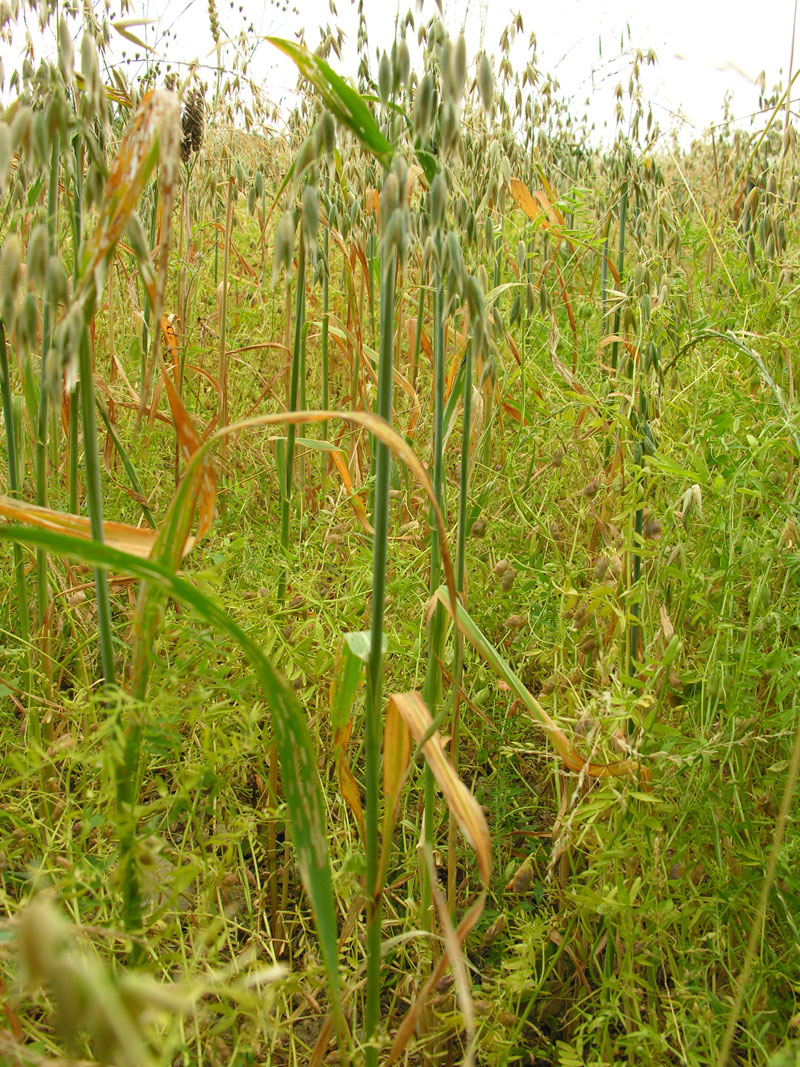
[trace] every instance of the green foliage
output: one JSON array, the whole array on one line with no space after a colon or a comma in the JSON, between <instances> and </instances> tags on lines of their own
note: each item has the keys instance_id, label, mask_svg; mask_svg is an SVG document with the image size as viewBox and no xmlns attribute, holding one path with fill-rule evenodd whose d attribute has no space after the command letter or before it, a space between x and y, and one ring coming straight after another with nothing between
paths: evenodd
<instances>
[{"instance_id":1,"label":"green foliage","mask_svg":"<svg viewBox=\"0 0 800 1067\"><path fill-rule=\"evenodd\" d=\"M358 89L338 74L340 35L327 27L319 49L271 38L299 69L304 90L282 136L259 86L241 94L247 59L222 32L212 3L216 87L205 95L193 74L182 125L174 97L143 94L163 80L156 58L135 86L106 66L104 27L89 26L76 71L68 16L59 24L57 64L24 62L6 84L11 103L0 120L0 384L3 419L0 512L44 527L0 526L0 732L5 756L0 771L0 988L6 988L0 1060L251 1064L322 1062L338 1034L340 1062L467 1061L495 1064L700 1063L742 1063L795 1063L800 849L796 815L800 585L797 250L798 156L784 89L759 99L760 124L745 132L726 120L685 152L661 135L641 91L646 54L631 52L629 89L619 88L616 134L599 146L538 64L533 39L520 62L521 17L473 64L439 19L398 21L396 44L373 61L365 21L358 34ZM409 758L383 696L424 688L453 766L483 808L492 834L492 881L485 912L457 951L480 891L474 861L420 756ZM258 413L321 409L360 414L272 437L215 431ZM191 553L201 457L217 466L219 493ZM455 558L459 627L447 626L441 589L447 546ZM435 492L450 540L428 536ZM405 464L390 463L385 424L395 427ZM180 158L182 135L201 115L206 126ZM413 27L423 56L415 71L405 35ZM145 560L118 549L120 535L151 553Z\"/></svg>"}]
</instances>

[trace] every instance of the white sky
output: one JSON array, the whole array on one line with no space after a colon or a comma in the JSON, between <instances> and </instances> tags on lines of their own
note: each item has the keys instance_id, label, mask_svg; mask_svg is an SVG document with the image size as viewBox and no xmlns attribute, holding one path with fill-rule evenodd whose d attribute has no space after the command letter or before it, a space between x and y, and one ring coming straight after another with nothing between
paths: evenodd
<instances>
[{"instance_id":1,"label":"white sky","mask_svg":"<svg viewBox=\"0 0 800 1067\"><path fill-rule=\"evenodd\" d=\"M753 82L765 71L768 92L779 81L786 84L796 0L761 0L757 5L739 0L562 0L557 4L540 0L520 0L513 6L505 0L443 0L445 25L452 34L465 28L470 57L481 47L496 53L500 35L515 11L521 11L525 31L517 40L515 59L525 65L529 33L536 32L540 70L555 74L575 113L583 113L586 98L591 96L590 113L599 130L606 120L613 128L613 90L620 80L627 87L631 48L654 49L658 59L657 67L645 69L644 88L660 127L667 129L682 115L679 127L684 143L712 122L721 121L724 95L731 91L733 116L747 116L758 108L758 91ZM319 27L340 25L348 36L343 62L332 61L343 74L355 74L356 5L349 0L338 0L337 16L330 13L328 0L217 0L223 33L233 36L252 22L256 37L273 34L292 38L303 27L310 48L319 42ZM153 24L133 30L173 62L214 62L205 0L131 0L129 18L153 19ZM288 97L297 81L293 66L264 41L256 47L249 71L274 100ZM409 1L364 0L371 52L391 44L396 13L405 14ZM425 0L421 16L414 7L417 26L433 12L433 0ZM16 49L4 50L6 77L23 42ZM132 54L135 48L119 38L119 46ZM798 39L794 67L800 66L800 43ZM177 36L165 37L166 28Z\"/></svg>"}]
</instances>

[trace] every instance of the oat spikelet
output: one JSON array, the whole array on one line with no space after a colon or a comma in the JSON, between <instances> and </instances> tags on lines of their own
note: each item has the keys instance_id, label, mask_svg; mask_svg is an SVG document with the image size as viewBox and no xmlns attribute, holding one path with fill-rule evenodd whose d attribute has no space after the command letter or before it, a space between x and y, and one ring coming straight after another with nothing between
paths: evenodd
<instances>
[{"instance_id":1,"label":"oat spikelet","mask_svg":"<svg viewBox=\"0 0 800 1067\"><path fill-rule=\"evenodd\" d=\"M202 92L198 89L192 89L186 94L181 122L182 126L181 157L184 163L188 161L191 155L199 152L203 140L205 112L205 103Z\"/></svg>"},{"instance_id":2,"label":"oat spikelet","mask_svg":"<svg viewBox=\"0 0 800 1067\"><path fill-rule=\"evenodd\" d=\"M208 7L209 23L211 35L216 47L219 47L221 34L217 8L215 0L208 0Z\"/></svg>"}]
</instances>

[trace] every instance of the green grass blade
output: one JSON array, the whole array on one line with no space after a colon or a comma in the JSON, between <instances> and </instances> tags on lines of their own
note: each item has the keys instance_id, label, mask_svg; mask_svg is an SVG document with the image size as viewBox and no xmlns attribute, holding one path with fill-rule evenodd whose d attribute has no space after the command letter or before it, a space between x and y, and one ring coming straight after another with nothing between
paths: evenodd
<instances>
[{"instance_id":1,"label":"green grass blade","mask_svg":"<svg viewBox=\"0 0 800 1067\"><path fill-rule=\"evenodd\" d=\"M330 111L339 121L350 129L366 149L371 152L384 167L389 167L393 153L393 147L381 132L366 103L359 93L335 72L326 61L300 44L276 37L267 37L268 41L293 60L300 72L317 91Z\"/></svg>"},{"instance_id":2,"label":"green grass blade","mask_svg":"<svg viewBox=\"0 0 800 1067\"><path fill-rule=\"evenodd\" d=\"M16 542L75 559L99 569L127 573L158 586L163 594L173 597L192 609L206 623L232 639L247 657L262 687L270 709L282 773L285 794L299 870L312 905L320 947L327 975L334 1014L340 1018L336 909L328 855L321 789L311 736L301 709L291 690L253 640L225 611L187 581L153 560L144 560L97 542L83 540L67 535L10 524L0 527L0 540Z\"/></svg>"}]
</instances>

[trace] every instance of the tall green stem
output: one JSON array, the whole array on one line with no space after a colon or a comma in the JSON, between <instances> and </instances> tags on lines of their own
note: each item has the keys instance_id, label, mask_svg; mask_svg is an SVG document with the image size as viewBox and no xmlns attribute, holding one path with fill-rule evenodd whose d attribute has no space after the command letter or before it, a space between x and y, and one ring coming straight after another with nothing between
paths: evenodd
<instances>
[{"instance_id":1,"label":"tall green stem","mask_svg":"<svg viewBox=\"0 0 800 1067\"><path fill-rule=\"evenodd\" d=\"M389 500L391 465L390 454L386 444L375 441L375 491L372 587L371 606L371 644L367 675L365 739L365 799L367 919L367 980L365 1014L365 1037L368 1043L376 1035L380 1012L381 889L378 885L381 739L384 612L388 542ZM377 414L391 424L392 412L394 306L396 271L396 255L392 251L382 257L379 366ZM377 1049L367 1047L366 1067L377 1065Z\"/></svg>"},{"instance_id":2,"label":"tall green stem","mask_svg":"<svg viewBox=\"0 0 800 1067\"><path fill-rule=\"evenodd\" d=\"M69 511L73 514L79 514L78 485L78 476L79 464L78 459L80 414L79 405L79 395L80 383L78 383L72 396L69 411L69 460L68 475ZM77 288L79 271L79 257L81 240L82 202L82 144L80 138L76 136L73 140L73 146L75 175L73 187L72 219L73 233L73 287ZM109 320L112 320L112 313L109 309Z\"/></svg>"},{"instance_id":3,"label":"tall green stem","mask_svg":"<svg viewBox=\"0 0 800 1067\"><path fill-rule=\"evenodd\" d=\"M623 275L625 252L625 237L628 201L628 184L627 177L621 194L619 210L619 227L617 269L620 280ZM613 331L614 336L619 336L621 310L618 305L615 313ZM618 341L614 341L612 348L612 355L611 359L612 367L616 370L618 358Z\"/></svg>"},{"instance_id":4,"label":"tall green stem","mask_svg":"<svg viewBox=\"0 0 800 1067\"><path fill-rule=\"evenodd\" d=\"M424 314L425 298L426 290L425 283L424 264L421 268L416 327L412 368L412 387L416 389L419 362L421 347L421 340Z\"/></svg>"},{"instance_id":5,"label":"tall green stem","mask_svg":"<svg viewBox=\"0 0 800 1067\"><path fill-rule=\"evenodd\" d=\"M434 385L433 451L432 478L434 491L440 506L444 509L444 474L443 451L445 369L444 344L444 288L441 274L437 267L435 274L435 292L433 338ZM441 694L441 673L442 641L444 632L442 610L437 605L430 623L427 669L423 687L423 697L435 721ZM435 804L434 776L427 761L423 770L424 793L424 841L433 849ZM431 546L430 593L434 593L441 583L441 551L435 526L432 522ZM430 930L433 926L433 896L427 866L421 868L423 920ZM441 235L437 233L437 242L441 253Z\"/></svg>"},{"instance_id":6,"label":"tall green stem","mask_svg":"<svg viewBox=\"0 0 800 1067\"><path fill-rule=\"evenodd\" d=\"M288 405L290 411L298 410L300 391L300 377L303 360L303 342L305 314L305 250L304 237L301 229L298 254L298 271L296 295L293 350ZM292 494L296 428L292 423L287 428L283 492L281 502L281 542L283 558L278 587L278 602L282 603L285 597L287 577L291 498Z\"/></svg>"},{"instance_id":7,"label":"tall green stem","mask_svg":"<svg viewBox=\"0 0 800 1067\"><path fill-rule=\"evenodd\" d=\"M469 460L471 429L472 385L472 364L477 346L476 338L474 333L471 346L465 357L462 441L461 448L456 574L456 588L460 593L465 589L466 575L466 552L467 512L469 493ZM463 670L463 640L460 631L456 628L455 636L456 650L453 688L454 692L453 714L451 728L451 760L458 767L460 690ZM457 824L452 811L449 816L448 835L448 906L451 912L455 910Z\"/></svg>"},{"instance_id":8,"label":"tall green stem","mask_svg":"<svg viewBox=\"0 0 800 1067\"><path fill-rule=\"evenodd\" d=\"M93 375L93 362L90 341L88 321L82 330L79 351L80 400L81 404L86 492L91 534L94 540L102 543L104 539L101 471L98 448ZM102 674L107 685L114 685L115 677L110 605L106 570L95 569L94 575L97 600L97 621L100 646Z\"/></svg>"},{"instance_id":9,"label":"tall green stem","mask_svg":"<svg viewBox=\"0 0 800 1067\"><path fill-rule=\"evenodd\" d=\"M8 477L10 496L19 498L19 473L16 446L13 406L10 384L10 374L4 325L0 320L0 392L2 399L2 409L5 428L9 472ZM24 561L21 548L15 541L14 546L14 567L18 606L20 639L25 649L24 654L26 685L31 686L30 635L29 614L24 569ZM38 719L33 715L30 720L38 733Z\"/></svg>"},{"instance_id":10,"label":"tall green stem","mask_svg":"<svg viewBox=\"0 0 800 1067\"><path fill-rule=\"evenodd\" d=\"M321 339L322 387L322 410L329 410L329 265L328 261L329 251L329 228L326 224L323 229L322 312ZM322 468L321 492L324 501L327 488L327 477L328 455L324 450L321 454ZM328 424L326 420L322 425L322 439L328 441ZM325 196L328 201L329 185L329 178L326 173L325 184Z\"/></svg>"},{"instance_id":11,"label":"tall green stem","mask_svg":"<svg viewBox=\"0 0 800 1067\"><path fill-rule=\"evenodd\" d=\"M51 302L46 293L43 300L39 399L35 461L36 503L40 506L47 506L47 450L49 393L46 373L48 353L52 343L52 315ZM48 251L51 255L55 252L58 204L58 179L60 155L60 142L57 136L52 143L47 206ZM42 631L48 605L48 583L46 553L37 548L36 560L38 626ZM45 654L43 664L46 676L50 678L51 664L49 655Z\"/></svg>"},{"instance_id":12,"label":"tall green stem","mask_svg":"<svg viewBox=\"0 0 800 1067\"><path fill-rule=\"evenodd\" d=\"M221 393L221 427L227 426L229 420L227 374L227 306L230 253L232 234L234 177L230 176L228 183L223 264L222 290L220 304L219 343L219 370L218 374ZM223 461L227 458L227 436L222 438L220 448Z\"/></svg>"}]
</instances>

